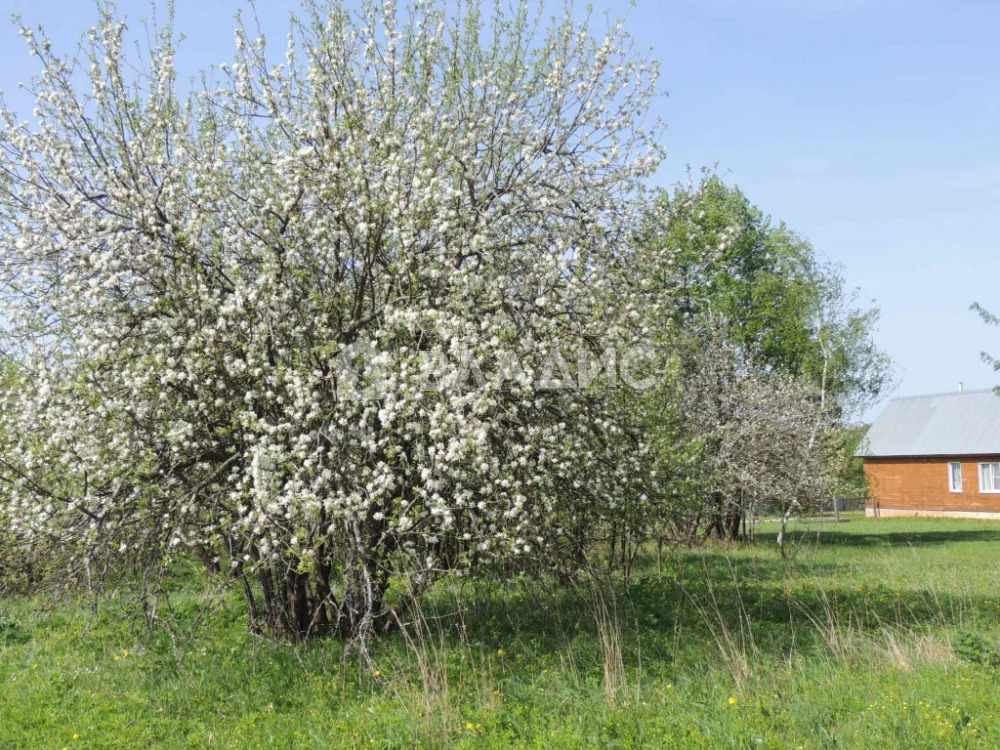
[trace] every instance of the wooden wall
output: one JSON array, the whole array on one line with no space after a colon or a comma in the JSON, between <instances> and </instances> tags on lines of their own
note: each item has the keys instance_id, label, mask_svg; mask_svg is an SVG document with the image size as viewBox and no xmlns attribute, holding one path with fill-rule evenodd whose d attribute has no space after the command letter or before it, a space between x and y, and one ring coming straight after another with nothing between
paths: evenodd
<instances>
[{"instance_id":1,"label":"wooden wall","mask_svg":"<svg viewBox=\"0 0 1000 750\"><path fill-rule=\"evenodd\" d=\"M870 507L872 499L876 499L881 509L909 509L935 511L961 511L1000 512L1000 493L979 493L979 462L1000 462L1000 456L968 456L936 458L921 457L915 458L879 458L865 459L864 470L869 482ZM963 492L950 492L949 486L948 463L957 460L962 464Z\"/></svg>"}]
</instances>

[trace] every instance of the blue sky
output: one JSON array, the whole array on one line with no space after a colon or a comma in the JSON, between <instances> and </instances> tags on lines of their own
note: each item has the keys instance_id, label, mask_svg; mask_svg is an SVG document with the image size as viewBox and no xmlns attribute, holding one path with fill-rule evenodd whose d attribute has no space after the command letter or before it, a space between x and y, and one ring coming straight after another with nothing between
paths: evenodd
<instances>
[{"instance_id":1,"label":"blue sky","mask_svg":"<svg viewBox=\"0 0 1000 750\"><path fill-rule=\"evenodd\" d=\"M1000 351L1000 330L987 327L967 308L975 299L1000 311L1000 52L1000 3L935 0L638 0L627 25L662 63L663 84L671 94L656 105L666 124L668 158L658 178L663 185L684 177L686 167L714 165L764 210L809 238L820 253L843 265L849 283L883 309L877 341L899 364L898 396L925 393L994 386L1000 377L979 360L980 350ZM197 70L231 56L234 0L176 0L178 26L188 37L179 55L184 70ZM41 23L59 45L68 44L94 19L93 4L84 0L0 0L1 16L19 12L30 24ZM27 115L31 105L15 91L16 81L29 79L35 67L11 26L0 22L0 87ZM281 33L289 2L260 2L264 27ZM136 20L149 14L146 0L119 0L119 9ZM595 1L595 9L620 12L621 4Z\"/></svg>"}]
</instances>

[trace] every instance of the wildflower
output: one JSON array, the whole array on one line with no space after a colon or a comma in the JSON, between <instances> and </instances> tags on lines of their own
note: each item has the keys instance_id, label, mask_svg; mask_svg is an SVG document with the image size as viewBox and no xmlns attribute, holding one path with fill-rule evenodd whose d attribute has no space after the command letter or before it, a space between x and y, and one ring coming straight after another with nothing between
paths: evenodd
<instances>
[{"instance_id":1,"label":"wildflower","mask_svg":"<svg viewBox=\"0 0 1000 750\"><path fill-rule=\"evenodd\" d=\"M730 697L728 701L730 705L734 705L737 704L737 699L734 695L734 697Z\"/></svg>"},{"instance_id":2,"label":"wildflower","mask_svg":"<svg viewBox=\"0 0 1000 750\"><path fill-rule=\"evenodd\" d=\"M502 648L497 650L497 654L498 656L502 656L504 652Z\"/></svg>"}]
</instances>

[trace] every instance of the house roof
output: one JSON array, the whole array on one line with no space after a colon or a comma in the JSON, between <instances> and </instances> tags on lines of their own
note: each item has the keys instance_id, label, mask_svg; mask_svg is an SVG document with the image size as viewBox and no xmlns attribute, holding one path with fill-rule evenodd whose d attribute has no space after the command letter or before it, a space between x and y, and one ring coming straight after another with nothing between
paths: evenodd
<instances>
[{"instance_id":1,"label":"house roof","mask_svg":"<svg viewBox=\"0 0 1000 750\"><path fill-rule=\"evenodd\" d=\"M1000 397L992 389L900 398L891 400L874 422L855 454L861 456L935 456L1000 454Z\"/></svg>"}]
</instances>

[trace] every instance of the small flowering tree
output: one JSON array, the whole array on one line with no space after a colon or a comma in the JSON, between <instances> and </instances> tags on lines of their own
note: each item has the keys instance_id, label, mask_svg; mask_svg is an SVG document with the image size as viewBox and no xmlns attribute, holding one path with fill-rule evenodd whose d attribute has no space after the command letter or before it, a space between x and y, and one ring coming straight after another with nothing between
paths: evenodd
<instances>
[{"instance_id":1,"label":"small flowering tree","mask_svg":"<svg viewBox=\"0 0 1000 750\"><path fill-rule=\"evenodd\" d=\"M823 401L821 391L807 379L777 372L746 361L741 348L726 336L726 328L717 321L701 320L689 325L673 349L675 360L670 377L641 397L641 401L659 406L656 418L647 418L647 439L657 472L665 477L660 493L647 512L655 536L671 534L690 543L698 533L728 540L740 539L746 525L752 536L753 521L763 507L777 510L783 517L782 531L793 513L823 508L835 491L842 462L835 414ZM784 533L778 543L784 546Z\"/></svg>"},{"instance_id":2,"label":"small flowering tree","mask_svg":"<svg viewBox=\"0 0 1000 750\"><path fill-rule=\"evenodd\" d=\"M301 637L326 630L361 639L387 626L442 572L525 558L545 559L621 504L642 464L638 439L601 387L536 387L554 346L597 352L633 336L631 301L613 283L630 221L628 200L661 159L654 133L639 126L655 87L656 67L633 53L620 23L598 39L568 14L546 27L524 4L486 20L478 3L423 2L403 13L394 3L366 3L356 15L336 2L306 5L302 20L293 19L283 59L273 61L262 35L239 27L234 59L189 96L178 88L173 30L158 27L143 65L125 58L126 26L105 7L78 60L59 58L41 32L20 28L42 70L30 86L37 103L31 122L0 108L1 350L10 350L24 376L0 395L0 513L22 539L74 549L80 560L115 550L165 563L177 551L195 547L242 582L252 627Z\"/></svg>"}]
</instances>

